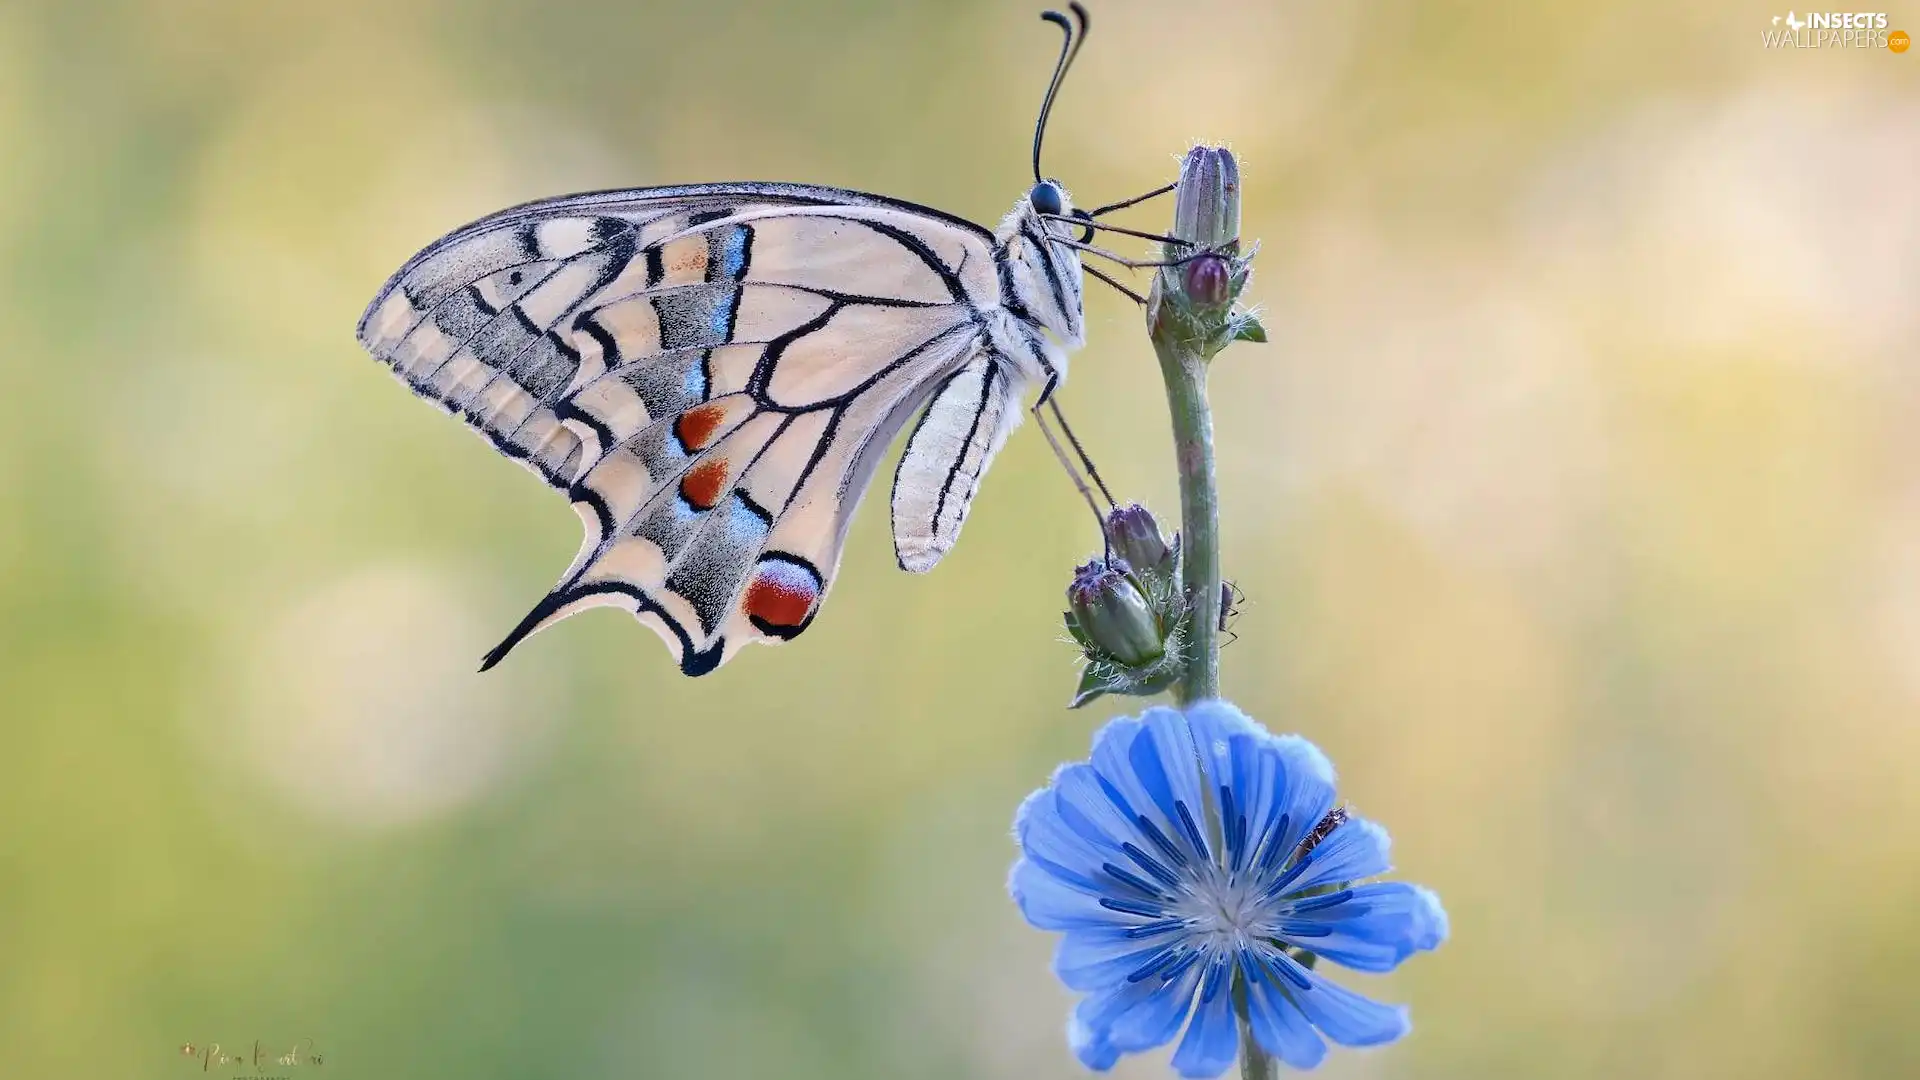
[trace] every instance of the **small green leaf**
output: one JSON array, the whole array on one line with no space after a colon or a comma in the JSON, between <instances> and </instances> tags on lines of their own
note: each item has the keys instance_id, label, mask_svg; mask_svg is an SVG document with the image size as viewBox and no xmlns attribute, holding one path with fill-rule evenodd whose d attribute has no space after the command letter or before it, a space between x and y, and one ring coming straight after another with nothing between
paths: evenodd
<instances>
[{"instance_id":1,"label":"small green leaf","mask_svg":"<svg viewBox=\"0 0 1920 1080\"><path fill-rule=\"evenodd\" d=\"M1179 664L1166 664L1153 674L1128 691L1132 696L1152 696L1168 689L1177 681L1182 672Z\"/></svg>"},{"instance_id":2,"label":"small green leaf","mask_svg":"<svg viewBox=\"0 0 1920 1080\"><path fill-rule=\"evenodd\" d=\"M1111 688L1110 683L1099 675L1094 665L1089 664L1083 671L1074 696L1069 703L1069 709L1076 709L1088 704L1107 693Z\"/></svg>"},{"instance_id":3,"label":"small green leaf","mask_svg":"<svg viewBox=\"0 0 1920 1080\"><path fill-rule=\"evenodd\" d=\"M1265 328L1256 315L1249 313L1238 318L1233 330L1232 340L1259 343L1266 343L1268 339Z\"/></svg>"}]
</instances>

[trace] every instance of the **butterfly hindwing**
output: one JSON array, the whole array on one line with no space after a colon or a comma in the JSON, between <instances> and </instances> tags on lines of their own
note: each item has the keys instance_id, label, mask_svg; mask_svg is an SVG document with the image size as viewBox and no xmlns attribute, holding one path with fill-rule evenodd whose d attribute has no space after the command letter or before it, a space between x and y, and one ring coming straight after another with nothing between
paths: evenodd
<instances>
[{"instance_id":1,"label":"butterfly hindwing","mask_svg":"<svg viewBox=\"0 0 1920 1080\"><path fill-rule=\"evenodd\" d=\"M522 637L589 606L626 607L675 647L685 672L709 671L752 640L788 640L807 628L832 581L852 516L886 447L924 400L928 389L976 343L962 328L947 331L870 387L840 404L791 412L753 407L747 394L723 395L647 426L603 457L573 488L588 537L567 576L489 659L495 660Z\"/></svg>"},{"instance_id":2,"label":"butterfly hindwing","mask_svg":"<svg viewBox=\"0 0 1920 1080\"><path fill-rule=\"evenodd\" d=\"M787 639L806 629L832 581L848 522L889 440L954 373L980 356L982 313L998 301L991 238L980 229L930 211L849 192L787 185L733 185L612 192L531 204L481 220L421 252L389 282L361 322L360 339L419 395L438 403L571 498L587 529L582 550L560 583L486 660L489 666L524 636L587 606L622 605L661 634L690 674L712 669L749 641Z\"/></svg>"}]
</instances>

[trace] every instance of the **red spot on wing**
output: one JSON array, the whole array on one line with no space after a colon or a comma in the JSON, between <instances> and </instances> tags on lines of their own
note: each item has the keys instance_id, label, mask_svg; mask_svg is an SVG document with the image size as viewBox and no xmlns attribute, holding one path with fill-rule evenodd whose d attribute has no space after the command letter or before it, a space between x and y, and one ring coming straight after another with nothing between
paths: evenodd
<instances>
[{"instance_id":1,"label":"red spot on wing","mask_svg":"<svg viewBox=\"0 0 1920 1080\"><path fill-rule=\"evenodd\" d=\"M763 567L748 587L744 601L744 611L763 628L797 628L804 625L818 598L818 587L807 577L786 571L791 567Z\"/></svg>"},{"instance_id":2,"label":"red spot on wing","mask_svg":"<svg viewBox=\"0 0 1920 1080\"><path fill-rule=\"evenodd\" d=\"M707 447L726 416L726 407L718 403L707 403L688 410L679 415L674 422L674 434L686 451L694 452Z\"/></svg>"},{"instance_id":3,"label":"red spot on wing","mask_svg":"<svg viewBox=\"0 0 1920 1080\"><path fill-rule=\"evenodd\" d=\"M718 502L729 477L728 463L722 458L710 458L697 464L684 475L680 482L680 494L691 507L700 511L712 509Z\"/></svg>"}]
</instances>

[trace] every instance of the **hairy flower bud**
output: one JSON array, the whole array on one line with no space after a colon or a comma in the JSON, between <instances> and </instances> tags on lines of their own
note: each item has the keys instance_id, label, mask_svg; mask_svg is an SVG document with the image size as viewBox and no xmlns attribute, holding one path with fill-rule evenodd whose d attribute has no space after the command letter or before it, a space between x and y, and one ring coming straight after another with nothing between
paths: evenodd
<instances>
[{"instance_id":1,"label":"hairy flower bud","mask_svg":"<svg viewBox=\"0 0 1920 1080\"><path fill-rule=\"evenodd\" d=\"M1221 256L1209 254L1196 257L1184 265L1184 280L1187 296L1195 305L1203 307L1222 307L1232 299L1231 272L1227 260Z\"/></svg>"},{"instance_id":2,"label":"hairy flower bud","mask_svg":"<svg viewBox=\"0 0 1920 1080\"><path fill-rule=\"evenodd\" d=\"M1196 146L1189 151L1182 165L1176 195L1173 234L1200 247L1214 247L1237 241L1240 228L1240 180L1237 164L1231 152L1223 148Z\"/></svg>"},{"instance_id":3,"label":"hairy flower bud","mask_svg":"<svg viewBox=\"0 0 1920 1080\"><path fill-rule=\"evenodd\" d=\"M1070 628L1077 626L1080 637L1113 660L1130 667L1146 666L1161 658L1166 646L1155 612L1123 563L1104 564L1096 560L1078 568L1073 582L1067 590Z\"/></svg>"},{"instance_id":4,"label":"hairy flower bud","mask_svg":"<svg viewBox=\"0 0 1920 1080\"><path fill-rule=\"evenodd\" d=\"M1066 629L1082 650L1083 668L1070 707L1079 708L1105 694L1146 695L1164 690L1179 676L1190 616L1179 582L1180 556L1178 537L1169 544L1145 509L1136 505L1114 511L1107 521L1107 553L1078 567L1067 593ZM1129 564L1128 553L1152 565L1145 567Z\"/></svg>"},{"instance_id":5,"label":"hairy flower bud","mask_svg":"<svg viewBox=\"0 0 1920 1080\"><path fill-rule=\"evenodd\" d=\"M1157 350L1171 348L1205 362L1234 340L1265 340L1265 331L1252 314L1234 306L1249 281L1252 250L1243 251L1240 242L1240 181L1237 164L1229 150L1200 146L1188 151L1175 188L1174 241L1162 245L1168 262L1155 274L1146 315Z\"/></svg>"},{"instance_id":6,"label":"hairy flower bud","mask_svg":"<svg viewBox=\"0 0 1920 1080\"><path fill-rule=\"evenodd\" d=\"M1152 514L1140 504L1136 503L1110 511L1103 530L1113 552L1138 572L1164 573L1172 558L1172 549Z\"/></svg>"}]
</instances>

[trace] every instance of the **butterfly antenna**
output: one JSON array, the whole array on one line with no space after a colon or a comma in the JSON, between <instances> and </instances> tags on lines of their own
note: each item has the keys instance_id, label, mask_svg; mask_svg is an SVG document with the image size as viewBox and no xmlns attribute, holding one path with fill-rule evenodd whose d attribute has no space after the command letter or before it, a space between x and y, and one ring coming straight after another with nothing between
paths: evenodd
<instances>
[{"instance_id":1,"label":"butterfly antenna","mask_svg":"<svg viewBox=\"0 0 1920 1080\"><path fill-rule=\"evenodd\" d=\"M1051 109L1064 77L1086 36L1089 25L1088 13L1080 3L1075 0L1068 5L1074 17L1072 21L1058 11L1048 10L1042 13L1042 19L1061 27L1064 36L1060 54L1038 116L1033 147L1033 171L1036 184L1042 182L1040 163L1043 139Z\"/></svg>"},{"instance_id":2,"label":"butterfly antenna","mask_svg":"<svg viewBox=\"0 0 1920 1080\"><path fill-rule=\"evenodd\" d=\"M1105 499L1109 508L1115 508L1117 504L1084 448L1073 432L1056 398L1049 398L1048 404L1061 428L1089 477Z\"/></svg>"}]
</instances>

